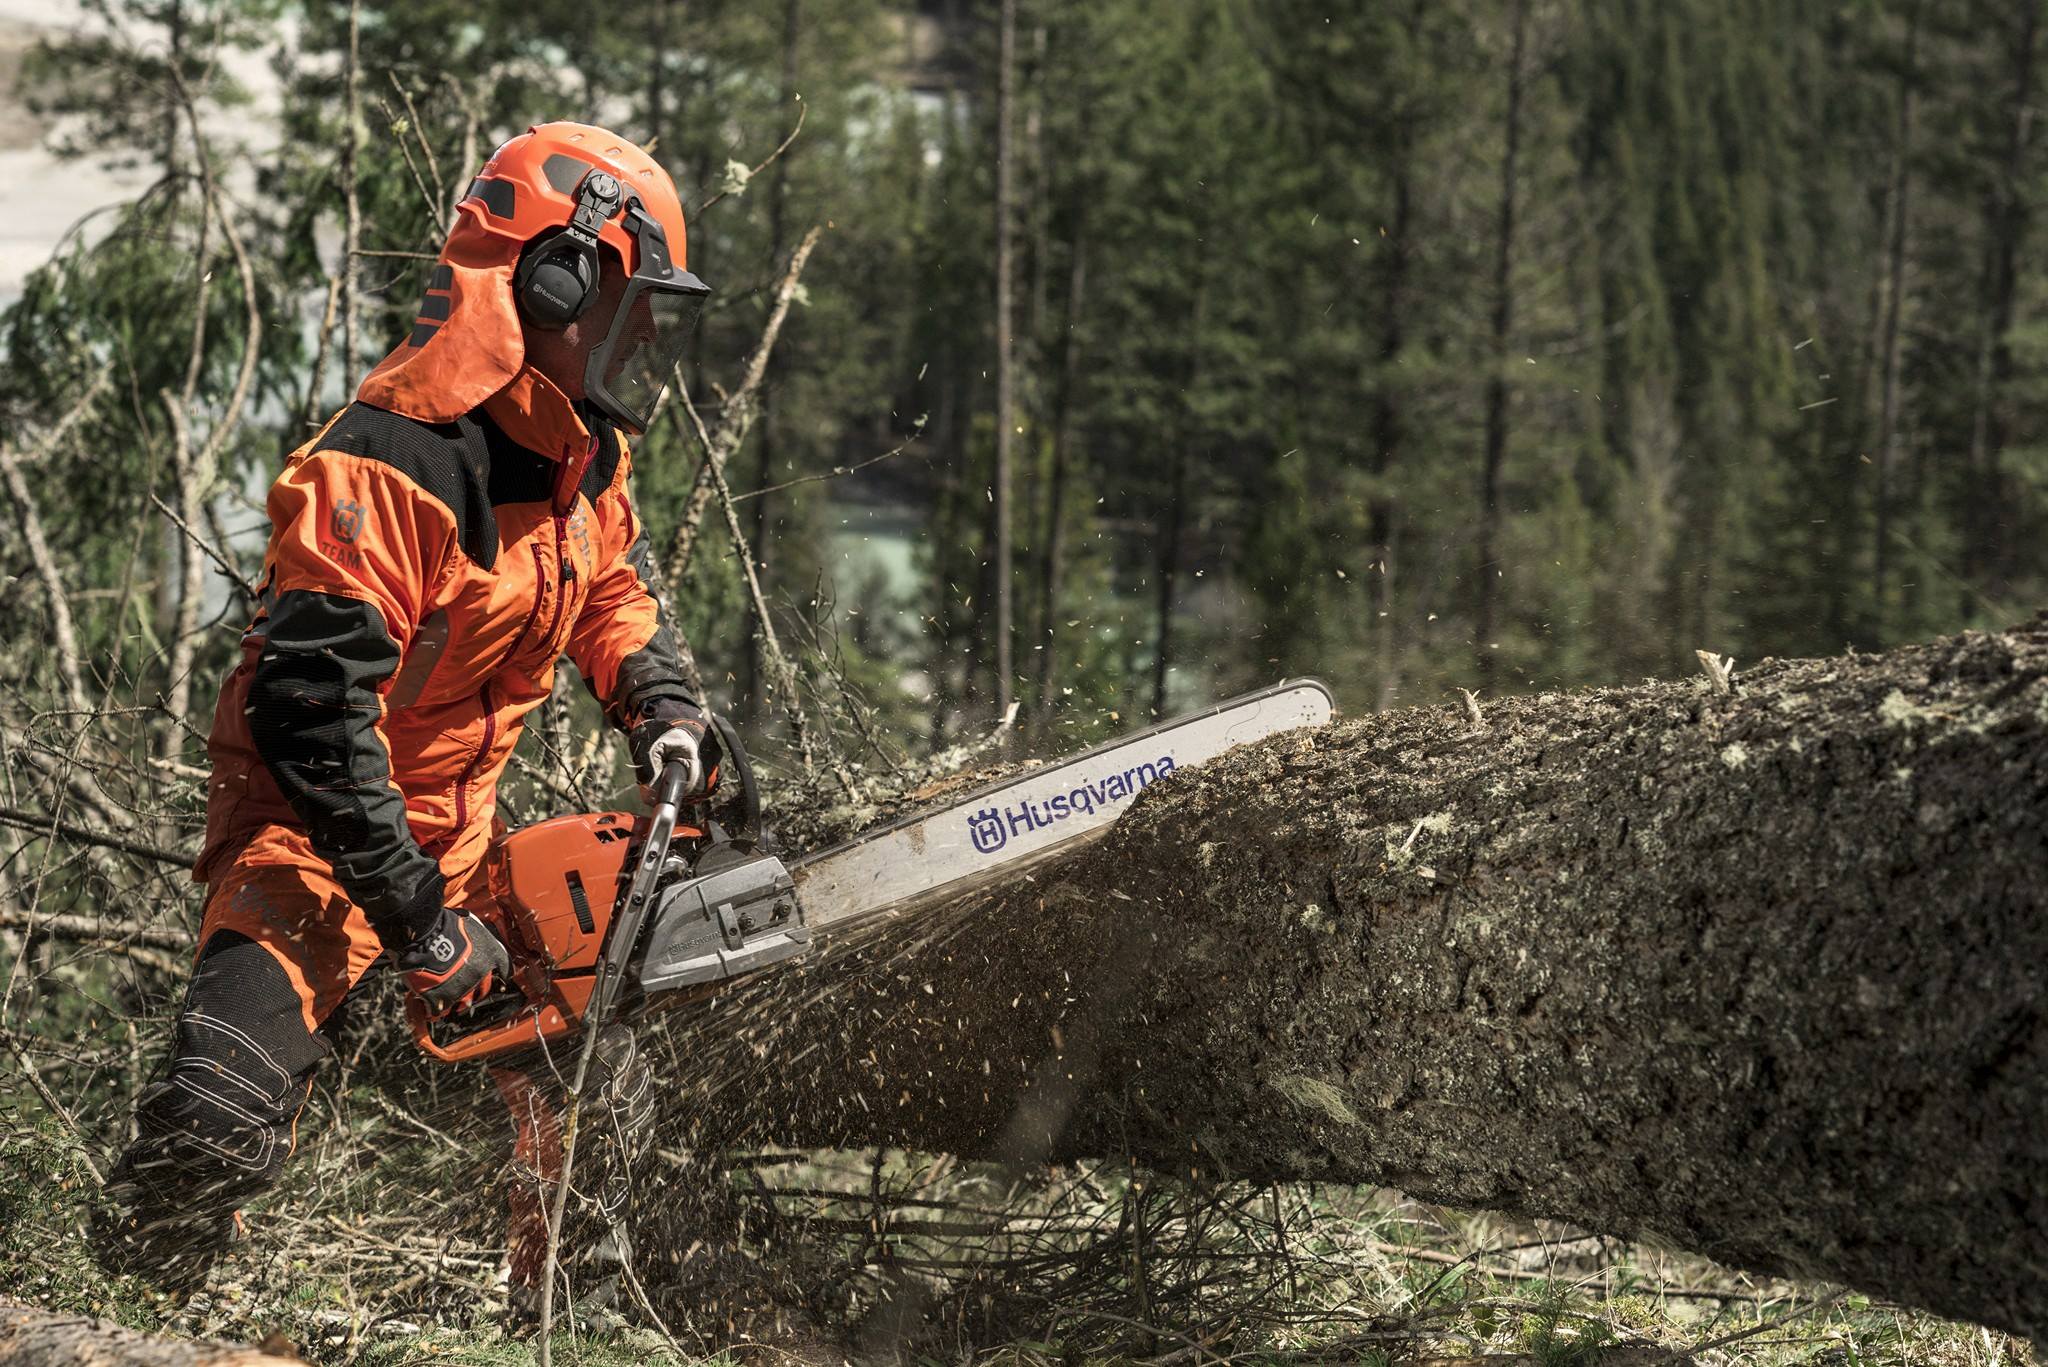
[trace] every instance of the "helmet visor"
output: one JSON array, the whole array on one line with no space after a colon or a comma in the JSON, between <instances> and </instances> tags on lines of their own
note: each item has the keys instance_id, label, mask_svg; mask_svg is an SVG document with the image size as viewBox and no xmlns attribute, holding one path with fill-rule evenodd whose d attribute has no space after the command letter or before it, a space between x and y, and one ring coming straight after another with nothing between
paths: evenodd
<instances>
[{"instance_id":1,"label":"helmet visor","mask_svg":"<svg viewBox=\"0 0 2048 1367\"><path fill-rule=\"evenodd\" d=\"M644 433L700 314L708 288L687 272L676 272L664 281L636 275L630 280L603 342L591 353L585 386L586 396L610 417L636 433Z\"/></svg>"}]
</instances>

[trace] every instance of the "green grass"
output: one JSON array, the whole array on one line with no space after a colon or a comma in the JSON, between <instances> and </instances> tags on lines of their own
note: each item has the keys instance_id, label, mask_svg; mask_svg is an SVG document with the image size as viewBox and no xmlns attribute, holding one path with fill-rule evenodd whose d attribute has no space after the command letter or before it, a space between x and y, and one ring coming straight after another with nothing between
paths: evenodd
<instances>
[{"instance_id":1,"label":"green grass","mask_svg":"<svg viewBox=\"0 0 2048 1367\"><path fill-rule=\"evenodd\" d=\"M1536 1240L1530 1228L1366 1192L1292 1189L1254 1199L1288 1203L1287 1288L1267 1305L1286 1320L1231 1321L1229 1279L1178 1301L1167 1283L1136 1284L1130 1261L1109 1260L1107 1277L1060 1306L1037 1305L1013 1276L973 1285L956 1273L925 1283L921 1324L969 1321L992 1289L1007 1296L997 1336L966 1345L978 1362L1034 1367L1126 1363L1186 1349L1188 1334L1217 1332L1204 1351L1277 1366L1315 1356L1393 1367L1417 1357L1517 1357L1541 1367L1597 1367L1612 1349L1686 1351L1721 1342L1705 1361L1760 1367L2031 1367L2032 1348L2003 1336L1852 1295L1743 1276L1694 1258L1643 1248ZM433 1215L398 1223L391 1212L449 1198L449 1173L462 1164L442 1146L411 1141L373 1105L350 1106L347 1132L311 1142L286 1187L253 1212L254 1239L234 1254L201 1297L181 1306L133 1279L108 1277L90 1258L81 1234L96 1186L69 1131L43 1116L0 1108L0 1292L56 1310L91 1313L139 1330L254 1342L276 1332L313 1363L523 1365L536 1361L533 1339L507 1330L494 1250ZM822 1223L871 1210L876 1174L861 1156L821 1154L769 1177L792 1188L843 1191L845 1198L813 1203L816 1231L791 1221L772 1253L814 1287L829 1284L845 1294L818 1327L852 1345L903 1279L873 1243ZM1006 1192L1018 1217L1058 1218L1076 1229L1113 1230L1141 1189L1117 1168L1080 1170L1014 1191L991 1170L964 1165L940 1172L922 1155L890 1154L880 1174L881 1190L980 1207ZM1249 1281L1282 1265L1257 1261L1257 1239L1209 1225L1194 1246L1180 1223L1201 1208L1182 1191L1148 1182L1149 1267L1173 1251L1211 1271L1240 1256ZM600 1332L559 1325L553 1339L554 1361L585 1367L675 1359L660 1336L641 1328ZM891 1258L967 1261L1016 1253L998 1238L912 1234L887 1238ZM962 1346L912 1337L901 1344L906 1361L958 1362ZM426 1279L413 1274L437 1255L467 1260ZM1124 1328L1148 1306L1160 1307L1152 1334ZM930 1219L930 1207L913 1207L903 1218Z\"/></svg>"}]
</instances>

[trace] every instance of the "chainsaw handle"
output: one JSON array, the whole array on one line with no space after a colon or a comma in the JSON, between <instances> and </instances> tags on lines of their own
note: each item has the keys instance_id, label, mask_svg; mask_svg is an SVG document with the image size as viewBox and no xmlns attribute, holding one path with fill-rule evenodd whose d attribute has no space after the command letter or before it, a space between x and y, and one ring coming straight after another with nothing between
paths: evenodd
<instances>
[{"instance_id":1,"label":"chainsaw handle","mask_svg":"<svg viewBox=\"0 0 2048 1367\"><path fill-rule=\"evenodd\" d=\"M671 761L664 766L655 785L653 805L658 808L664 806L674 809L680 807L691 779L690 766L680 761Z\"/></svg>"},{"instance_id":2,"label":"chainsaw handle","mask_svg":"<svg viewBox=\"0 0 2048 1367\"><path fill-rule=\"evenodd\" d=\"M731 765L739 782L742 817L738 838L758 841L762 836L760 794L753 766L736 728L721 714L711 713L709 720L719 739L722 761Z\"/></svg>"}]
</instances>

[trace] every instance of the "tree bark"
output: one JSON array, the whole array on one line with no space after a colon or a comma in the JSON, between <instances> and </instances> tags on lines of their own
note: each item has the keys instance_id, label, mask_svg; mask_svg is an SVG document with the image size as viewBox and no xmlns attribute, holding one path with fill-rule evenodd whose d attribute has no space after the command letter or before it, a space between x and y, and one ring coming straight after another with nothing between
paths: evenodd
<instances>
[{"instance_id":1,"label":"tree bark","mask_svg":"<svg viewBox=\"0 0 2048 1367\"><path fill-rule=\"evenodd\" d=\"M1703 679L1497 701L1476 727L1462 706L1389 712L1277 738L1159 782L1103 838L988 893L744 985L665 1043L676 1051L667 1133L696 1146L890 1144L1019 1162L1114 1155L1186 1178L1381 1184L1451 1205L1565 1220L1596 1232L1663 1241L1761 1272L1827 1279L2039 1339L2048 1336L2048 916L2048 615L2006 634L1968 634L1886 654L1758 664L1721 696Z\"/></svg>"},{"instance_id":2,"label":"tree bark","mask_svg":"<svg viewBox=\"0 0 2048 1367\"><path fill-rule=\"evenodd\" d=\"M82 1315L39 1309L0 1297L0 1367L145 1367L251 1367L298 1362L296 1357L279 1357L256 1349L145 1334Z\"/></svg>"}]
</instances>

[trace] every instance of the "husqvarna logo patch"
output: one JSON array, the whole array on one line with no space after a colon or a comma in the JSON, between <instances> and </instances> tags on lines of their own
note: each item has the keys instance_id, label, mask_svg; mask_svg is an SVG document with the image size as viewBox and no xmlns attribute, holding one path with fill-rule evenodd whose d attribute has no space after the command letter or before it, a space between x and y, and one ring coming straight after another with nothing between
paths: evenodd
<instances>
[{"instance_id":1,"label":"husqvarna logo patch","mask_svg":"<svg viewBox=\"0 0 2048 1367\"><path fill-rule=\"evenodd\" d=\"M332 511L330 525L334 538L343 543L353 543L361 531L365 516L365 510L362 504L344 499L335 501Z\"/></svg>"},{"instance_id":2,"label":"husqvarna logo patch","mask_svg":"<svg viewBox=\"0 0 2048 1367\"><path fill-rule=\"evenodd\" d=\"M321 552L337 563L357 569L363 567L363 556L351 545L361 533L367 514L363 504L345 499L338 499L331 508L327 536L321 537L319 543Z\"/></svg>"}]
</instances>

